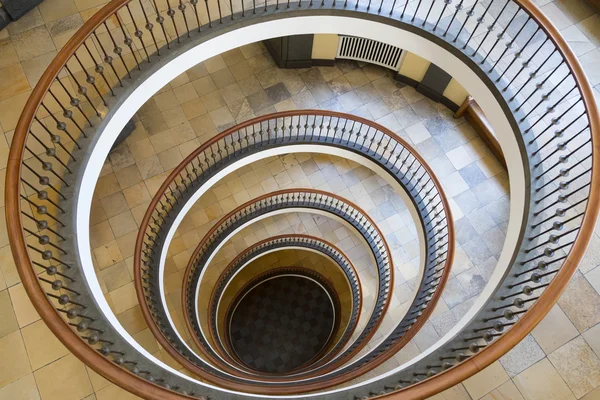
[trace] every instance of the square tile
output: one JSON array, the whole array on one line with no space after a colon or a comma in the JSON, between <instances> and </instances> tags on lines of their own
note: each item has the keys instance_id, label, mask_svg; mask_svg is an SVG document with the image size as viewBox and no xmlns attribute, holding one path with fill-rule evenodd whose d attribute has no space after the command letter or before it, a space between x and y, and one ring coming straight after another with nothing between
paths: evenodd
<instances>
[{"instance_id":1,"label":"square tile","mask_svg":"<svg viewBox=\"0 0 600 400\"><path fill-rule=\"evenodd\" d=\"M19 327L13 308L9 294L9 291L5 289L5 290L0 291L0 321L2 321L2 324L0 324L0 338L5 336L19 329Z\"/></svg>"},{"instance_id":2,"label":"square tile","mask_svg":"<svg viewBox=\"0 0 600 400\"><path fill-rule=\"evenodd\" d=\"M48 52L55 50L55 46L46 26L38 26L38 27L10 36L20 60L23 61L36 57Z\"/></svg>"},{"instance_id":3,"label":"square tile","mask_svg":"<svg viewBox=\"0 0 600 400\"><path fill-rule=\"evenodd\" d=\"M29 374L14 382L0 389L0 399L21 400L40 400L40 396L37 387L33 374Z\"/></svg>"},{"instance_id":4,"label":"square tile","mask_svg":"<svg viewBox=\"0 0 600 400\"><path fill-rule=\"evenodd\" d=\"M543 320L534 328L531 334L535 339L545 353L549 354L565 344L572 339L576 337L579 333L575 327L558 305L554 305L553 307Z\"/></svg>"},{"instance_id":5,"label":"square tile","mask_svg":"<svg viewBox=\"0 0 600 400\"><path fill-rule=\"evenodd\" d=\"M462 382L471 397L475 399L479 399L486 394L499 387L510 379L502 367L500 363L496 361L486 368L473 376Z\"/></svg>"},{"instance_id":6,"label":"square tile","mask_svg":"<svg viewBox=\"0 0 600 400\"><path fill-rule=\"evenodd\" d=\"M600 296L578 270L557 303L573 323L579 332L583 332L600 322Z\"/></svg>"},{"instance_id":7,"label":"square tile","mask_svg":"<svg viewBox=\"0 0 600 400\"><path fill-rule=\"evenodd\" d=\"M22 334L25 346L28 354L32 369L35 371L44 366L68 354L69 350L58 340L42 320L40 320L27 326L22 329Z\"/></svg>"},{"instance_id":8,"label":"square tile","mask_svg":"<svg viewBox=\"0 0 600 400\"><path fill-rule=\"evenodd\" d=\"M512 377L517 375L545 357L544 353L538 344L532 336L528 335L507 353L499 359L500 364L504 367L505 371Z\"/></svg>"},{"instance_id":9,"label":"square tile","mask_svg":"<svg viewBox=\"0 0 600 400\"><path fill-rule=\"evenodd\" d=\"M24 92L30 90L30 86L26 76L20 64L13 64L13 65L0 69L0 101L5 100Z\"/></svg>"},{"instance_id":10,"label":"square tile","mask_svg":"<svg viewBox=\"0 0 600 400\"><path fill-rule=\"evenodd\" d=\"M513 381L525 399L526 400L566 399L573 400L576 398L548 359L543 359L518 375L512 379Z\"/></svg>"},{"instance_id":11,"label":"square tile","mask_svg":"<svg viewBox=\"0 0 600 400\"><path fill-rule=\"evenodd\" d=\"M87 372L85 365L73 355L68 355L38 370L34 374L42 400L79 400L93 393L93 390Z\"/></svg>"},{"instance_id":12,"label":"square tile","mask_svg":"<svg viewBox=\"0 0 600 400\"><path fill-rule=\"evenodd\" d=\"M553 365L565 381L575 396L579 398L591 391L600 385L600 358L595 354L582 337L577 337L561 347L548 356Z\"/></svg>"},{"instance_id":13,"label":"square tile","mask_svg":"<svg viewBox=\"0 0 600 400\"><path fill-rule=\"evenodd\" d=\"M13 286L8 289L13 307L18 323L21 328L30 324L40 319L40 317L26 293L25 289L22 284L20 284Z\"/></svg>"},{"instance_id":14,"label":"square tile","mask_svg":"<svg viewBox=\"0 0 600 400\"><path fill-rule=\"evenodd\" d=\"M1 388L31 373L31 368L26 350L22 338L20 331L16 331L1 338L0 339L0 356L3 360L0 364L0 388Z\"/></svg>"}]
</instances>

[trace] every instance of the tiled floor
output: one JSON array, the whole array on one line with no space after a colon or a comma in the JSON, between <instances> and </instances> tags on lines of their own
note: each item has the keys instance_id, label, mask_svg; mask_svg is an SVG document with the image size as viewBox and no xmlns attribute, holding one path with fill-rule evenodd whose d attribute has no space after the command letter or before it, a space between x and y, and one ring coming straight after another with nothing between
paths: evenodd
<instances>
[{"instance_id":1,"label":"tiled floor","mask_svg":"<svg viewBox=\"0 0 600 400\"><path fill-rule=\"evenodd\" d=\"M259 50L252 46L230 59L226 57L196 68L172 83L173 93L155 97L156 109L148 109L146 132L139 130L139 144L126 146L134 162L125 157L114 157L97 189L111 192L114 197L102 199L94 216L94 243L96 262L110 298L117 307L121 321L137 340L168 363L173 363L158 346L145 326L135 299L131 282L131 261L134 232L145 205L167 170L177 164L189 149L181 144L196 140L198 144L215 132L216 128L261 111L316 106L350 111L357 106L385 125L399 124L409 138L419 140L433 134L425 123L419 126L413 106L391 111L387 103L368 98L387 86L375 86L367 72L345 71L344 77L327 75L332 70L318 69L325 82L337 79L336 83L324 85L315 72L305 71L307 81L285 70L274 76L281 82L283 77L294 83L269 85L272 76L264 71L271 66ZM558 304L525 342L481 373L437 397L457 399L479 398L496 399L600 398L600 378L594 373L600 369L600 238L595 234L590 249L579 271ZM40 320L27 298L11 257L4 219L0 219L0 356L0 399L98 399L127 399L133 397L92 372L66 351ZM0 178L4 180L9 141L24 103L43 70L71 34L106 1L102 0L45 0L44 4L0 33ZM467 182L460 170L470 165L459 165L464 148L452 154L444 147L448 162L434 167L451 189L450 194L466 217L456 222L460 243L466 258L457 264L444 301L449 310L440 309L427 328L397 358L404 360L418 352L466 311L470 303L468 290L481 284L472 269L477 268L483 277L489 270L492 256L472 243L473 231L480 236L491 230L486 246L491 255L498 250L492 243L499 234L491 225L488 215L480 210L477 195L457 193ZM600 17L581 0L534 0L559 28L579 57L592 84L599 88L600 36ZM433 139L416 144L425 157ZM406 102L418 101L407 88L402 93ZM189 120L193 132L177 128ZM0 211L4 212L4 195L0 196ZM465 177L478 176L467 168ZM160 110L175 102L181 106ZM37 338L45 338L43 350ZM179 146L170 147L169 142L175 140ZM483 173L488 170L476 161ZM156 135L169 129L169 135ZM453 172L444 176L446 168Z\"/></svg>"}]
</instances>

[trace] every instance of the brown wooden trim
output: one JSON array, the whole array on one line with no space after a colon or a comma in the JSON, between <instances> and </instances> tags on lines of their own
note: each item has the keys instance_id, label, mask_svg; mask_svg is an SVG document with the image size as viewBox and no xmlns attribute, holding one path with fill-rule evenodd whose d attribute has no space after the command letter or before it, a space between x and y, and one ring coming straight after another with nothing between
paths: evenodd
<instances>
[{"instance_id":1,"label":"brown wooden trim","mask_svg":"<svg viewBox=\"0 0 600 400\"><path fill-rule=\"evenodd\" d=\"M465 361L430 378L401 390L377 397L402 400L423 399L430 397L459 383L486 368L505 354L527 336L547 314L564 291L584 255L593 233L600 208L600 179L591 179L588 201L578 233L570 251L567 255L562 267L546 289L528 311L519 318L516 324L496 340ZM594 97L593 90L581 65L566 41L546 15L530 0L514 0L533 20L538 22L541 28L552 40L561 54L574 77L587 111L590 127L592 143L592 177L600 177L600 115L600 111Z\"/></svg>"},{"instance_id":2,"label":"brown wooden trim","mask_svg":"<svg viewBox=\"0 0 600 400\"><path fill-rule=\"evenodd\" d=\"M34 307L47 326L66 348L85 364L110 381L130 392L149 400L169 400L194 399L194 397L183 395L147 381L116 364L100 354L82 339L77 334L58 313L52 303L48 300L33 268L27 249L22 227L20 196L20 179L23 156L30 126L45 95L54 80L70 58L94 30L131 0L112 0L93 15L71 38L59 52L40 78L23 109L14 133L7 165L6 188L5 192L7 229L13 257L22 283Z\"/></svg>"},{"instance_id":3,"label":"brown wooden trim","mask_svg":"<svg viewBox=\"0 0 600 400\"><path fill-rule=\"evenodd\" d=\"M480 137L491 151L496 158L506 170L506 163L502 149L494 134L493 130L482 110L473 97L469 95L455 113L453 117L457 118L464 117L475 129L478 133Z\"/></svg>"},{"instance_id":4,"label":"brown wooden trim","mask_svg":"<svg viewBox=\"0 0 600 400\"><path fill-rule=\"evenodd\" d=\"M153 198L141 223L137 238L134 256L134 270L136 286L136 290L143 314L154 335L173 358L177 360L183 357L176 352L157 329L150 314L142 292L140 271L141 263L141 253L144 235L153 211L156 207L161 197L168 189L171 183L187 165L199 154L215 142L236 131L242 126L249 126L266 120L297 115L306 115L341 116L373 127L385 133L404 146L421 164L428 172L442 199L442 204L447 215L448 227L448 250L447 257L440 283L429 304L417 320L398 342L369 363L352 371L337 377L333 377L326 382L303 384L297 383L292 387L262 388L246 385L246 390L252 393L271 394L283 395L297 393L301 388L306 391L318 390L337 385L357 377L380 365L392 356L409 342L427 320L433 311L442 293L449 275L455 252L454 228L452 215L448 200L445 195L440 182L424 159L403 139L385 127L367 119L332 111L318 110L297 110L280 112L256 117L241 124L230 128L212 138L194 151L175 168L163 183ZM194 366L191 370L211 382L211 377L204 377L208 374ZM245 204L241 207L272 195L272 193L260 197ZM187 327L192 332L188 314L184 313ZM190 271L188 267L185 274L184 282L188 280ZM185 305L185 296L186 284L181 294ZM196 257L199 246L191 257ZM388 310L389 302L385 307L383 314ZM215 358L206 355L212 363ZM393 273L391 279L390 287L393 287ZM385 247L390 250L382 235ZM371 333L366 342L370 339L376 330ZM194 341L198 341L195 335L191 335ZM186 366L191 364L184 359ZM201 346L196 342L201 352ZM232 389L231 385L225 386ZM207 235L213 231L214 227ZM318 371L324 373L327 371Z\"/></svg>"},{"instance_id":5,"label":"brown wooden trim","mask_svg":"<svg viewBox=\"0 0 600 400\"><path fill-rule=\"evenodd\" d=\"M241 205L223 217L207 232L190 257L190 261L187 266L184 276L183 282L187 282L190 278L193 262L203 246L215 230L234 214L252 204L267 198L283 194L298 192L313 193L330 197L338 200L343 203L347 204L360 212L365 218L377 231L381 239L390 260L390 288L393 288L394 274L394 269L389 247L385 238L373 220L369 217L367 213L355 204L343 198L331 193L320 190L300 188L301 189L285 189L264 194ZM322 371L317 371L322 374L332 371L357 354L366 345L376 332L378 328L381 324L389 306L391 299L392 290L390 290L388 295L380 318L375 326L370 333L365 339L363 345L359 346L353 351L344 357L338 359ZM312 388L309 390L317 390L331 386L329 382L308 384L299 382L292 382L292 378L273 378L265 380L259 377L253 377L255 381L289 382L291 386L287 387L280 386L276 388L276 394L292 394L298 392L298 387L305 385ZM198 338L193 334L193 329L190 317L187 312L184 312L184 320L194 342L202 354L217 365L221 361L202 350L202 345ZM184 283L182 291L182 304L186 305L187 295L187 285ZM304 379L313 378L320 375L316 373L301 377ZM230 367L225 365L223 369L231 373ZM141 287L141 277L140 275L140 289ZM149 208L147 212L152 212ZM290 113L294 114L294 112L285 112Z\"/></svg>"},{"instance_id":6,"label":"brown wooden trim","mask_svg":"<svg viewBox=\"0 0 600 400\"><path fill-rule=\"evenodd\" d=\"M223 280L228 271L243 257L249 252L253 251L257 247L263 244L274 240L286 238L301 238L318 241L332 248L344 257L357 278L358 290L358 309L362 309L362 285L355 267L345 254L337 247L325 240L313 236L301 234L290 234L274 236L257 242L234 258L221 273L215 282L208 304L209 306L215 302L216 292L219 282ZM212 323L212 319L209 316L208 321L208 331L212 338L213 342L217 344L216 348L221 356L229 356L222 352L218 345L219 342L212 334L214 328ZM330 354L322 360L315 367L328 361L337 354ZM359 319L358 319L351 329L350 338L354 332ZM350 290L352 290L352 286L349 281ZM257 373L254 371L250 371L248 372Z\"/></svg>"},{"instance_id":7,"label":"brown wooden trim","mask_svg":"<svg viewBox=\"0 0 600 400\"><path fill-rule=\"evenodd\" d=\"M315 278L320 285L322 285L330 296L334 306L335 316L334 324L331 335L327 342L319 352L309 360L293 370L285 373L289 375L298 373L304 369L312 367L314 363L320 360L334 344L335 334L340 329L341 311L341 304L337 293L334 286L326 277L312 269L298 266L288 266L286 267L278 267L261 273L253 278L242 287L234 297L231 303L229 304L225 313L225 318L228 322L232 317L233 307L241 301L241 297L249 292L254 287L260 285L265 278L273 274L273 277L293 274L295 272L310 278ZM231 356L242 366L253 373L264 376L275 375L254 370L247 366L239 357L234 350L229 333L226 333L224 343Z\"/></svg>"}]
</instances>

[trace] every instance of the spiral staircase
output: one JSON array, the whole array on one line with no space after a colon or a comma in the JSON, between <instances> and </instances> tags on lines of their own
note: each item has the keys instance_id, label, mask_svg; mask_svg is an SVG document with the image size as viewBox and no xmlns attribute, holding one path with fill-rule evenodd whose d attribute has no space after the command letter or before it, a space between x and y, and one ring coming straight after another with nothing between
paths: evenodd
<instances>
[{"instance_id":1,"label":"spiral staircase","mask_svg":"<svg viewBox=\"0 0 600 400\"><path fill-rule=\"evenodd\" d=\"M51 331L71 353L103 377L135 395L149 399L321 398L325 399L428 398L485 369L523 340L552 308L577 269L592 236L598 212L598 138L600 116L591 87L575 55L554 26L530 0L301 1L195 0L183 1L113 0L93 14L63 47L41 77L22 112L12 140L6 177L6 217L12 253L28 297ZM89 241L95 189L105 161L122 129L152 95L189 68L226 50L276 36L318 32L354 34L421 51L464 82L487 114L505 154L510 186L510 209L502 251L484 287L462 315L440 339L399 363L396 358L429 324L453 274L458 240L447 175L439 179L440 166L431 166L416 145L381 123L353 114L311 108L267 113L230 124L191 148L157 182L150 201L139 209L132 268L137 299L147 327L170 360L157 358L126 330L102 290ZM216 218L203 219L200 236L187 236L189 224L212 205L207 196L233 176L267 161L298 154L354 162L381 186L387 185L403 209L406 226L418 244L417 269L408 294L399 289L400 250L389 224L364 197L358 202L322 183L296 180L239 200ZM324 232L260 231L261 224L305 217L334 225L341 241L333 244ZM191 243L174 284L166 279L173 267L174 248L184 239ZM401 308L396 303L401 294L407 299Z\"/></svg>"}]
</instances>

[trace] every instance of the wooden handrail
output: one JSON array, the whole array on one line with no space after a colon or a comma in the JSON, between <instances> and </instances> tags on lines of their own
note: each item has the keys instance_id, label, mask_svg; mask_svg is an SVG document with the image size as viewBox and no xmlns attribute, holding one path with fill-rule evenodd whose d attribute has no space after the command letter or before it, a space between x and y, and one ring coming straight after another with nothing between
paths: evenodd
<instances>
[{"instance_id":1,"label":"wooden handrail","mask_svg":"<svg viewBox=\"0 0 600 400\"><path fill-rule=\"evenodd\" d=\"M482 110L473 97L469 95L453 116L456 118L464 117L476 130L481 138L501 165L506 169L506 162L500 145L496 138L492 128Z\"/></svg>"},{"instance_id":2,"label":"wooden handrail","mask_svg":"<svg viewBox=\"0 0 600 400\"><path fill-rule=\"evenodd\" d=\"M600 179L592 179L588 199L580 229L566 258L561 269L530 309L519 318L518 322L496 340L465 361L426 380L395 392L377 397L402 400L415 399L425 399L453 386L488 367L524 339L541 321L551 309L564 291L582 259L593 234L600 209ZM548 17L530 0L513 0L518 3L552 40L563 57L573 76L586 108L589 121L592 143L592 177L600 177L600 115L600 111L596 102L592 88L582 66L566 41Z\"/></svg>"},{"instance_id":3,"label":"wooden handrail","mask_svg":"<svg viewBox=\"0 0 600 400\"><path fill-rule=\"evenodd\" d=\"M208 303L209 306L217 301L216 297L217 289L219 286L219 282L223 280L230 270L245 256L256 248L266 243L280 239L285 239L294 238L312 240L320 242L330 247L343 256L353 273L357 277L358 295L358 302L357 307L360 311L362 307L362 285L355 267L345 254L337 247L331 243L323 239L308 235L302 234L289 234L270 237L254 244L243 252L237 255L223 270L215 282ZM218 339L214 338L212 334L214 328L212 318L208 317L208 331L211 335L213 342L218 343ZM215 349L222 358L227 358L229 355L222 352L218 345ZM327 362L337 354L332 354L319 361L319 364ZM348 338L351 337L356 328L356 322L349 332ZM189 262L186 270L191 267ZM352 283L348 282L352 290ZM193 260L190 257L190 262Z\"/></svg>"},{"instance_id":4,"label":"wooden handrail","mask_svg":"<svg viewBox=\"0 0 600 400\"><path fill-rule=\"evenodd\" d=\"M152 214L158 205L161 197L168 191L171 184L192 160L215 143L244 126L249 126L270 120L299 115L340 116L374 128L391 137L411 153L428 173L441 198L443 209L446 214L448 223L448 249L447 256L440 282L427 307L407 332L391 347L369 363L337 377L332 377L324 384L315 383L303 384L307 391L312 391L336 385L361 375L380 365L392 356L409 342L428 319L440 298L450 273L450 268L454 258L455 249L453 220L450 206L439 181L425 160L403 139L387 128L370 120L333 111L319 110L301 110L274 113L257 117L230 128L217 135L199 147L190 154L170 173L156 193L149 206L140 225L134 255L134 272L137 296L145 319L151 330L159 340L173 358L189 366L189 362L182 357L163 336L157 328L149 311L143 291L141 272L141 262L142 248L144 244L144 235L149 225ZM300 383L296 382L293 388L285 389L281 386L276 388L265 388L262 394L276 394L280 395L297 393ZM202 245L221 222L228 217L225 216L207 233L190 258L192 260L196 257ZM216 358L202 350L202 345L193 333L192 339L205 357L214 363L221 363ZM254 199L237 208L232 213L252 203L270 196L277 192L273 192ZM195 366L190 370L210 381L210 377L205 378L206 372ZM329 373L338 366L338 359L336 362L319 373ZM187 313L183 314L189 331L193 332L192 325ZM188 264L183 282L187 282L191 271ZM182 305L186 300L186 284L182 292ZM247 389L259 393L254 385ZM350 354L356 356L362 346ZM374 328L368 338L369 340L375 332ZM323 194L336 197L330 194L314 190ZM386 239L381 235L388 250ZM372 226L376 226L370 218ZM387 303L383 312L387 311ZM358 206L353 205L356 209L360 210ZM393 287L393 278L390 287ZM344 199L345 203L351 203Z\"/></svg>"},{"instance_id":5,"label":"wooden handrail","mask_svg":"<svg viewBox=\"0 0 600 400\"><path fill-rule=\"evenodd\" d=\"M72 55L92 32L130 0L112 0L87 21L82 26L61 50L39 80L23 110L14 134L7 167L6 190L6 217L12 253L23 284L36 310L51 330L71 352L97 372L130 392L148 399L175 399L188 398L134 375L103 357L81 340L73 330L67 326L46 297L32 268L31 260L27 252L20 217L20 205L19 196L21 163L29 128L43 98L54 79ZM403 398L424 398L454 385L489 365L520 341L546 314L562 292L583 256L591 237L600 204L599 183L597 178L591 182L589 198L579 232L561 270L538 300L516 325L494 342L468 360L446 371L393 395ZM579 62L557 30L531 0L513 0L538 23L558 49L575 79L587 111L592 139L593 152L592 165L592 176L598 177L598 152L600 147L597 135L600 130L599 112L591 87Z\"/></svg>"},{"instance_id":6,"label":"wooden handrail","mask_svg":"<svg viewBox=\"0 0 600 400\"><path fill-rule=\"evenodd\" d=\"M332 283L324 276L313 269L297 266L282 266L262 272L257 276L253 278L241 288L227 307L225 314L226 321L231 319L234 305L239 304L242 296L246 294L251 287L256 285L267 277L285 274L289 274L296 271L307 276L315 278L319 283L323 285L331 297L334 304L334 308L339 308L335 312L336 316L333 330L329 339L322 349L309 360L286 374L295 374L319 361L322 357L334 344L334 333L338 331L340 323L340 309L341 307L339 297ZM237 355L230 340L229 335L225 335L225 346L231 354L231 357L235 357L238 364L255 373L259 373L263 376L276 375L251 370Z\"/></svg>"}]
</instances>

